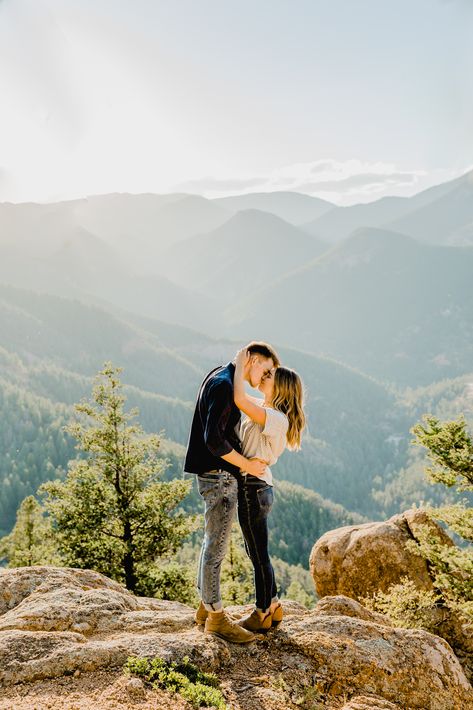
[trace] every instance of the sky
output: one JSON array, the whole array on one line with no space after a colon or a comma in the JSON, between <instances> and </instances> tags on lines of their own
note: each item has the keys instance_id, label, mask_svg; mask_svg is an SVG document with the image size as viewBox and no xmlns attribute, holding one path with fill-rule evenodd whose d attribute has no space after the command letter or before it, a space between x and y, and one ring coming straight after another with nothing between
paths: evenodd
<instances>
[{"instance_id":1,"label":"sky","mask_svg":"<svg viewBox=\"0 0 473 710\"><path fill-rule=\"evenodd\" d=\"M460 175L473 167L473 0L220 0L0 0L0 201L53 201L113 192L190 192L212 197L248 192L290 189L344 204L372 201L386 195L409 195Z\"/></svg>"}]
</instances>

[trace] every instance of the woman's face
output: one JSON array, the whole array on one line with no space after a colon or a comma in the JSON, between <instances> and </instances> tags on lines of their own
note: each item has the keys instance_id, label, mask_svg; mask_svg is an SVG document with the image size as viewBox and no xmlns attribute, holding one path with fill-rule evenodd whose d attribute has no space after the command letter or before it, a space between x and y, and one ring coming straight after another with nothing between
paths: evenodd
<instances>
[{"instance_id":1,"label":"woman's face","mask_svg":"<svg viewBox=\"0 0 473 710\"><path fill-rule=\"evenodd\" d=\"M268 373L263 376L257 390L264 394L267 401L271 401L273 393L274 387L274 380L275 370L273 367Z\"/></svg>"}]
</instances>

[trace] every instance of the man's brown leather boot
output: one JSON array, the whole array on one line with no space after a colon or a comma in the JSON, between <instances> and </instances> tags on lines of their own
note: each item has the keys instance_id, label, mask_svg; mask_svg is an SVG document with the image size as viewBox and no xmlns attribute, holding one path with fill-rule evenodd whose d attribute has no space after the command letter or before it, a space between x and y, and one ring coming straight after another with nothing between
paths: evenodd
<instances>
[{"instance_id":1,"label":"man's brown leather boot","mask_svg":"<svg viewBox=\"0 0 473 710\"><path fill-rule=\"evenodd\" d=\"M198 608L195 613L195 621L199 626L204 626L209 613L205 607L202 601L201 601ZM230 619L234 618L232 614L225 612Z\"/></svg>"},{"instance_id":2,"label":"man's brown leather boot","mask_svg":"<svg viewBox=\"0 0 473 710\"><path fill-rule=\"evenodd\" d=\"M222 611L221 613L209 613L205 623L205 632L210 633L233 643L246 643L251 642L255 638L254 634L233 621Z\"/></svg>"}]
</instances>

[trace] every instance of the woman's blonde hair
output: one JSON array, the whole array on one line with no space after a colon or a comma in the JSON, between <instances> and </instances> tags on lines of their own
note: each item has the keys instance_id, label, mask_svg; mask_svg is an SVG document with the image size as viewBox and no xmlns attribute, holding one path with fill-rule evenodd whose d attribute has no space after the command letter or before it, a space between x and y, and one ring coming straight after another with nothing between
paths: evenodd
<instances>
[{"instance_id":1,"label":"woman's blonde hair","mask_svg":"<svg viewBox=\"0 0 473 710\"><path fill-rule=\"evenodd\" d=\"M301 378L294 370L280 366L275 369L272 402L272 406L277 410L282 412L287 416L289 424L287 435L288 448L291 450L299 450L301 446L301 436L306 424L306 420L303 407L304 405L304 391Z\"/></svg>"}]
</instances>

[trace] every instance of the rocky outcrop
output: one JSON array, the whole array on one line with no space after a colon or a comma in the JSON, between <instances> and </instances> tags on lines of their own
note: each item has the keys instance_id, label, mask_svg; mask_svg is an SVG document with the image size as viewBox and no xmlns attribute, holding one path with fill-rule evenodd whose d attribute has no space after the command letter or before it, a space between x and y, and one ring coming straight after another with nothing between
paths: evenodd
<instances>
[{"instance_id":1,"label":"rocky outcrop","mask_svg":"<svg viewBox=\"0 0 473 710\"><path fill-rule=\"evenodd\" d=\"M337 615L355 617L367 621L387 626L392 626L387 617L374 611L369 610L353 599L341 595L337 596L325 597L319 600L317 607L318 614L333 616Z\"/></svg>"},{"instance_id":2,"label":"rocky outcrop","mask_svg":"<svg viewBox=\"0 0 473 710\"><path fill-rule=\"evenodd\" d=\"M260 707L299 708L309 688L326 707L340 707L342 698L346 699L345 710L387 710L391 708L434 710L456 710L473 704L472 690L457 659L446 642L426 632L392 628L382 616L369 611L360 604L343 596L325 597L312 612L295 603L284 603L285 621L279 630L247 646L237 647L204 633L193 624L193 609L181 604L134 596L118 584L93 571L43 567L0 570L0 683L6 686L21 682L120 667L129 655L159 655L167 659L181 659L186 656L203 668L217 673L221 677L227 698L239 697L231 707L246 708L244 694L249 688L253 703L257 698ZM235 607L232 613L243 615L247 608Z\"/></svg>"},{"instance_id":3,"label":"rocky outcrop","mask_svg":"<svg viewBox=\"0 0 473 710\"><path fill-rule=\"evenodd\" d=\"M374 594L378 591L386 591L392 585L398 583L406 576L415 583L419 589L433 590L432 580L425 560L408 549L405 542L416 539L420 526L428 526L433 536L446 545L453 546L453 542L439 525L430 519L423 510L414 509L394 516L385 522L377 522L340 528L328 532L321 537L313 547L310 558L310 566L317 592L322 598L318 605L323 605L326 595L346 595L354 600L361 600ZM443 607L433 607L426 615L429 619L429 629L435 629L435 633L447 640L460 660L469 678L473 678L473 628L451 610ZM348 607L345 613L350 613Z\"/></svg>"},{"instance_id":4,"label":"rocky outcrop","mask_svg":"<svg viewBox=\"0 0 473 710\"><path fill-rule=\"evenodd\" d=\"M377 522L343 527L327 532L317 541L312 550L310 558L310 567L317 592L319 596L342 594L357 600L373 595L378 591L384 591L407 575L419 588L429 590L433 588L428 568L424 559L408 550L406 546L407 540L416 540L416 532L420 525L428 525L434 535L447 545L454 544L442 529L421 510L409 510L384 522Z\"/></svg>"}]
</instances>

